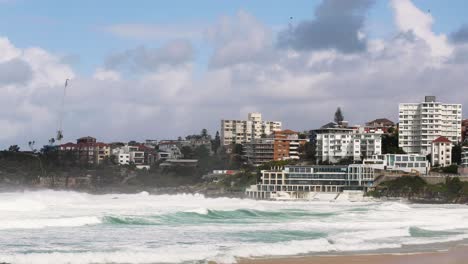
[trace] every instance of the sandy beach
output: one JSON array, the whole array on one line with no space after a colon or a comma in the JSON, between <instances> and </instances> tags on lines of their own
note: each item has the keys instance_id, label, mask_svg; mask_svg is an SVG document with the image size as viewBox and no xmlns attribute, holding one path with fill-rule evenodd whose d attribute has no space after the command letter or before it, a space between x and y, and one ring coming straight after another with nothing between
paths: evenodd
<instances>
[{"instance_id":1,"label":"sandy beach","mask_svg":"<svg viewBox=\"0 0 468 264\"><path fill-rule=\"evenodd\" d=\"M263 259L243 259L238 262L241 264L376 264L374 263L382 264L468 264L468 246L457 246L446 251L429 253L401 254L380 254L358 255L334 256L307 256L283 258Z\"/></svg>"}]
</instances>

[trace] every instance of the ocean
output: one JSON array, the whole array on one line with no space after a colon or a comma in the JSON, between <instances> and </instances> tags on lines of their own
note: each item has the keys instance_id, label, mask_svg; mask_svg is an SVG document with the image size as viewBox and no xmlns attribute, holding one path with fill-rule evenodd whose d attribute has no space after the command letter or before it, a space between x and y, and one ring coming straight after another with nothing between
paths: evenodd
<instances>
[{"instance_id":1,"label":"ocean","mask_svg":"<svg viewBox=\"0 0 468 264\"><path fill-rule=\"evenodd\" d=\"M151 195L147 193L94 195L83 193L59 191L29 191L31 192L0 193L0 262L45 264L58 263L204 263L211 261L222 263L235 263L237 258L325 254L346 254L350 252L373 251L397 251L405 247L423 248L434 243L462 243L468 236L468 205L445 205L411 204L400 202L348 202L344 201L282 202L224 198L206 198L201 195Z\"/></svg>"}]
</instances>

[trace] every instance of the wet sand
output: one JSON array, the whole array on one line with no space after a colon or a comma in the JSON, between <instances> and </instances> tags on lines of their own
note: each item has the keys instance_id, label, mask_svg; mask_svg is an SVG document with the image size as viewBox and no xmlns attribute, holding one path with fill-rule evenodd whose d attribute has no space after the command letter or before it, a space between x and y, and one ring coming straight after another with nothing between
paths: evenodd
<instances>
[{"instance_id":1,"label":"wet sand","mask_svg":"<svg viewBox=\"0 0 468 264\"><path fill-rule=\"evenodd\" d=\"M358 255L330 256L303 256L283 258L257 259L245 259L239 260L239 264L468 264L468 246L456 246L446 251L426 253L400 254L380 254Z\"/></svg>"}]
</instances>

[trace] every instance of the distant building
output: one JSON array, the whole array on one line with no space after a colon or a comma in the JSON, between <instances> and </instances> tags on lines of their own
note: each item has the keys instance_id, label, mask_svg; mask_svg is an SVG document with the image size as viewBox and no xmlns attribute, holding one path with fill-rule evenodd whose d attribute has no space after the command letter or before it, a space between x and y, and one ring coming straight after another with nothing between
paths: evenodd
<instances>
[{"instance_id":1,"label":"distant building","mask_svg":"<svg viewBox=\"0 0 468 264\"><path fill-rule=\"evenodd\" d=\"M312 200L317 193L335 193L334 198L336 198L338 193L348 190L348 191L357 190L365 191L372 186L375 176L373 167L360 164L333 166L328 165L306 166L286 166L282 168L261 171L261 181L246 190L246 196L259 199L299 199Z\"/></svg>"},{"instance_id":2,"label":"distant building","mask_svg":"<svg viewBox=\"0 0 468 264\"><path fill-rule=\"evenodd\" d=\"M110 157L111 151L110 147L108 144L97 142L95 138L88 136L77 139L76 144L70 142L59 146L59 151L63 154L67 152L71 153L77 163L84 164L100 164L106 159Z\"/></svg>"},{"instance_id":3,"label":"distant building","mask_svg":"<svg viewBox=\"0 0 468 264\"><path fill-rule=\"evenodd\" d=\"M462 161L461 166L467 168L468 168L468 147L466 146L465 145L462 149Z\"/></svg>"},{"instance_id":4,"label":"distant building","mask_svg":"<svg viewBox=\"0 0 468 264\"><path fill-rule=\"evenodd\" d=\"M155 162L156 156L156 151L152 148L147 147L142 144L135 144L131 145L127 144L121 147L117 147L112 150L113 154L117 157L118 165L124 165L133 164L141 167L141 166L145 165L150 166Z\"/></svg>"},{"instance_id":5,"label":"distant building","mask_svg":"<svg viewBox=\"0 0 468 264\"><path fill-rule=\"evenodd\" d=\"M286 130L282 131L275 131L270 135L265 138L254 139L245 145L245 155L250 163L257 165L272 161L284 160L288 160L292 159L296 160L300 159L299 148L304 145L307 141L306 139L300 139L297 132L290 130Z\"/></svg>"},{"instance_id":6,"label":"distant building","mask_svg":"<svg viewBox=\"0 0 468 264\"><path fill-rule=\"evenodd\" d=\"M158 154L158 159L178 159L183 158L181 151L180 143L176 140L163 140L159 142L158 149L159 147Z\"/></svg>"},{"instance_id":7,"label":"distant building","mask_svg":"<svg viewBox=\"0 0 468 264\"><path fill-rule=\"evenodd\" d=\"M262 117L261 113L248 113L248 120L221 120L221 131L220 135L221 141L221 145L240 144L244 144L249 142L253 139L258 139L263 137L261 136L269 135L275 131L278 131L282 129L282 123L278 121L262 121Z\"/></svg>"},{"instance_id":8,"label":"distant building","mask_svg":"<svg viewBox=\"0 0 468 264\"><path fill-rule=\"evenodd\" d=\"M442 136L432 141L431 160L432 167L433 166L441 166L443 167L448 166L452 164L452 142L445 137Z\"/></svg>"},{"instance_id":9,"label":"distant building","mask_svg":"<svg viewBox=\"0 0 468 264\"><path fill-rule=\"evenodd\" d=\"M464 142L468 141L468 119L464 119L462 122L462 142Z\"/></svg>"},{"instance_id":10,"label":"distant building","mask_svg":"<svg viewBox=\"0 0 468 264\"><path fill-rule=\"evenodd\" d=\"M381 137L383 132L381 130L377 133L368 133L362 128L328 127L322 127L322 128L314 130L312 132L316 146L317 162L323 162L336 163L344 159L349 159L353 161L360 161L364 158L376 155L381 154Z\"/></svg>"},{"instance_id":11,"label":"distant building","mask_svg":"<svg viewBox=\"0 0 468 264\"><path fill-rule=\"evenodd\" d=\"M388 133L388 130L391 128L395 129L394 128L396 127L395 123L388 119L384 118L380 118L369 122L367 122L365 128L367 132L375 132L379 130L383 131L384 133Z\"/></svg>"},{"instance_id":12,"label":"distant building","mask_svg":"<svg viewBox=\"0 0 468 264\"><path fill-rule=\"evenodd\" d=\"M430 166L429 162L426 157L426 156L418 154L385 154L383 155L375 155L369 158L363 160L363 164L366 165L371 166L376 169L384 170L389 171L400 171L410 173L417 172L423 175L428 174L430 170Z\"/></svg>"},{"instance_id":13,"label":"distant building","mask_svg":"<svg viewBox=\"0 0 468 264\"><path fill-rule=\"evenodd\" d=\"M407 153L417 153L425 155L430 154L432 141L441 136L445 137L455 144L461 141L461 128L462 108L462 104L447 104L436 101L436 96L426 96L424 102L418 103L401 103L399 106L399 146Z\"/></svg>"}]
</instances>

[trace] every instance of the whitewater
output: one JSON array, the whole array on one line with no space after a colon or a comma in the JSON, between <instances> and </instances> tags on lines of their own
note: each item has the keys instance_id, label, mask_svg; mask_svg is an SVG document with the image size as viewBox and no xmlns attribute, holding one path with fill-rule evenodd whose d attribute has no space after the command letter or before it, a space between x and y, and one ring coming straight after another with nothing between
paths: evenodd
<instances>
[{"instance_id":1,"label":"whitewater","mask_svg":"<svg viewBox=\"0 0 468 264\"><path fill-rule=\"evenodd\" d=\"M94 195L83 193L59 191L29 191L31 192L0 193L0 263L68 263L72 264L103 263L205 263L211 261L222 263L234 263L240 258L327 254L345 254L352 252L397 250L413 245L420 249L426 245L445 242L462 243L468 238L468 205L433 205L409 204L402 202L336 202L324 201L302 202L282 202L224 198L206 198L202 195L151 195L147 193Z\"/></svg>"}]
</instances>

